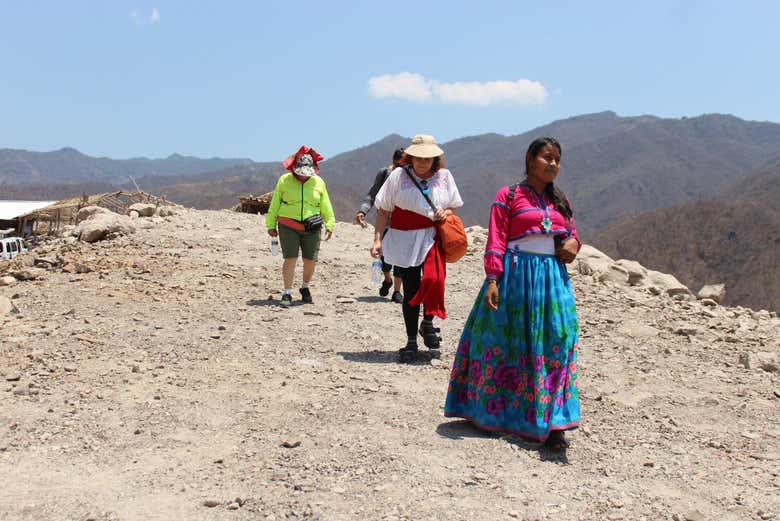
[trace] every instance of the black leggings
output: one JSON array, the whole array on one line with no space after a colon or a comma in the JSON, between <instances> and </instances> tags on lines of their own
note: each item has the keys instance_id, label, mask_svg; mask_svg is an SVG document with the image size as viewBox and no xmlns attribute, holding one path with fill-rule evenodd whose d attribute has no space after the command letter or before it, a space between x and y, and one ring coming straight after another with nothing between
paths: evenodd
<instances>
[{"instance_id":1,"label":"black leggings","mask_svg":"<svg viewBox=\"0 0 780 521\"><path fill-rule=\"evenodd\" d=\"M385 262L384 256L381 256L382 268L382 272L385 273L392 271L393 273L393 277L401 277L398 270L402 268L395 267ZM389 228L387 228L382 236L383 240L389 229Z\"/></svg>"},{"instance_id":2,"label":"black leggings","mask_svg":"<svg viewBox=\"0 0 780 521\"><path fill-rule=\"evenodd\" d=\"M413 306L409 305L409 300L414 297L420 287L422 275L422 265L404 268L395 266L402 281L403 291L404 296L402 306L403 316L408 340L416 339L418 332L418 323L420 311L420 305ZM433 315L424 315L424 320L432 320Z\"/></svg>"}]
</instances>

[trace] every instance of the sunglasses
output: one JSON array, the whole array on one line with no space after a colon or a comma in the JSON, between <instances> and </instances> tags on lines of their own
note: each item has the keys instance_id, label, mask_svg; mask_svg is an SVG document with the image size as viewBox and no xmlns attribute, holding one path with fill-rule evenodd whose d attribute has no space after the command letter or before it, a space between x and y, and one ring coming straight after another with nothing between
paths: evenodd
<instances>
[{"instance_id":1,"label":"sunglasses","mask_svg":"<svg viewBox=\"0 0 780 521\"><path fill-rule=\"evenodd\" d=\"M426 195L430 194L430 188L428 185L428 180L422 180L421 179L420 184L422 187L422 193Z\"/></svg>"}]
</instances>

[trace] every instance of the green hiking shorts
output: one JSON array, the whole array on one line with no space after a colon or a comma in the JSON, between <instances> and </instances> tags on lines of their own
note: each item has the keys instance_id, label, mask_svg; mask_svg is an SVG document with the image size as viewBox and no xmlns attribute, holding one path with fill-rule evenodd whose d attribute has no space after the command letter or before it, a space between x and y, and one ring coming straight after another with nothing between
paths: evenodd
<instances>
[{"instance_id":1,"label":"green hiking shorts","mask_svg":"<svg viewBox=\"0 0 780 521\"><path fill-rule=\"evenodd\" d=\"M301 251L303 259L317 261L321 237L321 228L309 231L299 231L288 227L280 223L277 228L283 258L297 258Z\"/></svg>"}]
</instances>

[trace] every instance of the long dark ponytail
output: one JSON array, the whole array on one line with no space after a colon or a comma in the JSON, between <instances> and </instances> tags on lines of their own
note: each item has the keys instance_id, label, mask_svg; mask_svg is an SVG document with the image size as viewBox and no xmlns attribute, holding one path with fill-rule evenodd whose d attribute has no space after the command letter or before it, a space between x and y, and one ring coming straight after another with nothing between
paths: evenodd
<instances>
[{"instance_id":1,"label":"long dark ponytail","mask_svg":"<svg viewBox=\"0 0 780 521\"><path fill-rule=\"evenodd\" d=\"M560 213L569 221L573 216L572 210L565 193L551 182L545 188L544 193L553 203L556 210ZM555 147L562 156L562 149L560 143L555 139L551 137L540 137L533 141L528 147L525 158L525 175L527 175L530 163L546 145L550 145Z\"/></svg>"}]
</instances>

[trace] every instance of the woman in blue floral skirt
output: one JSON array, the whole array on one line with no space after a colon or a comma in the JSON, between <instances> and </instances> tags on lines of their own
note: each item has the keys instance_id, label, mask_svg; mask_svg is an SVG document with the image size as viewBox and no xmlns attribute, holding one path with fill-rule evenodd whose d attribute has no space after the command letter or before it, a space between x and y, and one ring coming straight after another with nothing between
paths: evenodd
<instances>
[{"instance_id":1,"label":"woman in blue floral skirt","mask_svg":"<svg viewBox=\"0 0 780 521\"><path fill-rule=\"evenodd\" d=\"M577 427L581 418L577 382L578 319L570 280L564 263L573 262L581 246L569 201L563 192L553 184L560 168L561 146L555 139L547 137L535 140L528 148L525 159L526 175L524 181L499 189L492 204L484 262L486 277L463 331L452 368L445 409L445 416L466 418L481 429L511 433L543 442L552 449L561 450L569 447L563 431Z\"/></svg>"}]
</instances>

